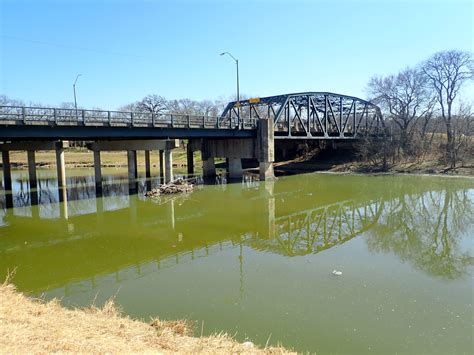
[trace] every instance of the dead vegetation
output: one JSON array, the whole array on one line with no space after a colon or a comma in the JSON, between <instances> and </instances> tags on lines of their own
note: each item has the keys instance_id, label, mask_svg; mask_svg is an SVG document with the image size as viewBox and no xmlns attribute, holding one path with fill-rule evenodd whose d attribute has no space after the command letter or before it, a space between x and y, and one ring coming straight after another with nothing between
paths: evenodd
<instances>
[{"instance_id":1,"label":"dead vegetation","mask_svg":"<svg viewBox=\"0 0 474 355\"><path fill-rule=\"evenodd\" d=\"M145 193L146 197L154 198L158 198L162 195L167 195L183 193L191 193L194 189L194 185L183 179L178 179L174 181L166 184L159 185L160 186L149 191Z\"/></svg>"},{"instance_id":2,"label":"dead vegetation","mask_svg":"<svg viewBox=\"0 0 474 355\"><path fill-rule=\"evenodd\" d=\"M191 324L183 321L164 321L154 318L150 324L123 316L112 300L100 308L94 306L83 309L67 309L61 306L57 300L47 302L37 299L30 299L15 290L13 285L5 283L0 286L0 353L49 353L53 352L70 353L266 353L273 354L288 353L284 348L273 348L259 349L248 343L240 344L224 333L206 337L193 337Z\"/></svg>"}]
</instances>

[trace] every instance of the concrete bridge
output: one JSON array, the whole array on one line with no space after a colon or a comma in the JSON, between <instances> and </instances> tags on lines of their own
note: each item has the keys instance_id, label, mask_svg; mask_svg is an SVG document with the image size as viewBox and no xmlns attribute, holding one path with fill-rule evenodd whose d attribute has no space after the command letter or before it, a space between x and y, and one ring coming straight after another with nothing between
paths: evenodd
<instances>
[{"instance_id":1,"label":"concrete bridge","mask_svg":"<svg viewBox=\"0 0 474 355\"><path fill-rule=\"evenodd\" d=\"M215 158L226 158L228 162L228 172L231 179L242 178L242 159L253 159L259 162L260 180L273 179L274 148L278 142L315 140L338 141L356 140L369 135L380 135L384 126L380 109L370 102L354 97L325 92L307 92L244 100L230 103L219 117L187 115L144 113L94 110L30 107L0 106L0 137L5 189L11 191L11 175L9 152L13 150L24 150L28 152L29 179L32 188L36 189L35 150L56 150L59 187L63 187L65 179L64 152L64 141L89 141L88 148L94 153L95 179L97 191L102 190L101 151L127 150L129 177L131 182L137 179L136 150L145 150L146 175L150 178L150 150L160 150L160 172L165 182L173 181L172 164L172 150L178 146L178 139L187 139L188 174L194 174L193 151L201 151L204 177L215 176Z\"/></svg>"}]
</instances>

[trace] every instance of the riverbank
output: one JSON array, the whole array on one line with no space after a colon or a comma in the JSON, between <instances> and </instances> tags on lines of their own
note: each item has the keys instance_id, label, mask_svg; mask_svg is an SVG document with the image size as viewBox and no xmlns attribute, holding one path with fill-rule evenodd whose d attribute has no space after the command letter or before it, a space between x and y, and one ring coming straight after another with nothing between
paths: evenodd
<instances>
[{"instance_id":1,"label":"riverbank","mask_svg":"<svg viewBox=\"0 0 474 355\"><path fill-rule=\"evenodd\" d=\"M0 288L0 353L43 353L60 352L83 353L229 353L282 354L290 353L282 348L272 348L258 349L250 343L238 343L229 336L221 334L205 337L191 337L192 330L185 321L162 321L155 319L148 324L122 315L112 301L107 302L102 308L92 307L81 309L67 309L61 306L58 301L45 302L37 299L31 299L16 291L12 284L2 284Z\"/></svg>"},{"instance_id":2,"label":"riverbank","mask_svg":"<svg viewBox=\"0 0 474 355\"><path fill-rule=\"evenodd\" d=\"M388 164L387 171L382 171L380 167L368 162L360 161L355 157L345 153L339 154L334 152L318 155L300 156L294 159L275 162L275 170L277 174L293 174L320 171L344 173L377 173L410 174L451 175L474 176L474 161L465 164L452 169L434 157L427 157L422 161L407 161ZM94 166L93 155L90 151L79 149L66 150L65 158L66 168L90 168ZM101 157L102 167L128 167L126 152L102 152ZM48 151L37 151L36 156L36 165L40 168L55 168L56 160L55 153ZM180 147L173 151L173 168L184 169L187 165L186 150ZM10 159L13 166L18 169L27 169L27 157L26 152L19 152L15 151L11 153ZM194 159L195 172L199 174L202 168L201 158L199 152L194 152ZM151 163L154 168L159 167L159 155L157 151L151 151ZM142 169L145 164L144 151L137 153L137 165ZM215 163L223 163L224 159L217 159Z\"/></svg>"},{"instance_id":3,"label":"riverbank","mask_svg":"<svg viewBox=\"0 0 474 355\"><path fill-rule=\"evenodd\" d=\"M85 168L94 166L93 155L91 151L84 149L76 149L72 148L65 151L65 160L66 168ZM101 153L101 161L102 167L126 167L128 164L126 151L105 151ZM54 151L37 151L35 156L36 160L36 166L42 168L49 168L55 167L56 161L56 156ZM10 154L10 161L12 166L19 169L27 168L27 156L26 152L18 151L12 151ZM185 149L181 147L173 150L173 166L178 168L182 167L186 167L187 162ZM159 155L158 151L151 151L150 156L152 167L159 167ZM145 166L145 159L143 151L137 151L137 164L140 168ZM194 158L196 168L200 168L200 154L196 151Z\"/></svg>"},{"instance_id":4,"label":"riverbank","mask_svg":"<svg viewBox=\"0 0 474 355\"><path fill-rule=\"evenodd\" d=\"M354 173L363 174L383 173L390 174L414 174L445 175L474 176L474 160L468 162L453 169L442 162L435 156L428 156L421 160L412 159L394 163L389 163L386 170L381 169L381 165L376 165L371 162L366 161L362 161L348 152L329 151L321 154L315 154L303 155L291 160L275 162L274 166L276 173L285 174L294 174L312 172Z\"/></svg>"}]
</instances>

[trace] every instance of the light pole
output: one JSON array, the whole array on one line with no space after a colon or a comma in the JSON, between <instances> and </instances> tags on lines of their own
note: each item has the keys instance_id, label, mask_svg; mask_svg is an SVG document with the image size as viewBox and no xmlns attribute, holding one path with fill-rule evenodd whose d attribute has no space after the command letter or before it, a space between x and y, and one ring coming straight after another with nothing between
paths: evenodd
<instances>
[{"instance_id":1,"label":"light pole","mask_svg":"<svg viewBox=\"0 0 474 355\"><path fill-rule=\"evenodd\" d=\"M74 99L75 108L76 122L78 119L78 112L77 107L76 90L76 85L78 78L83 74L77 74L75 81L73 85Z\"/></svg>"},{"instance_id":2,"label":"light pole","mask_svg":"<svg viewBox=\"0 0 474 355\"><path fill-rule=\"evenodd\" d=\"M239 61L229 52L224 52L220 54L222 56L227 54L229 56L235 61L236 65L236 74L237 92L237 98L238 120L240 125L240 103L239 84Z\"/></svg>"}]
</instances>

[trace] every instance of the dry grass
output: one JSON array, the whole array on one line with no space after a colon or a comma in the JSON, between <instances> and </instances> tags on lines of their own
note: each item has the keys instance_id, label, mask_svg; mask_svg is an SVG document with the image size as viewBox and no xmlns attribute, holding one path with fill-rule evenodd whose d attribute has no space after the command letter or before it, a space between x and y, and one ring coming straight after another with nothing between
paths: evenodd
<instances>
[{"instance_id":1,"label":"dry grass","mask_svg":"<svg viewBox=\"0 0 474 355\"><path fill-rule=\"evenodd\" d=\"M282 348L273 348L259 349L246 344L242 344L223 334L206 337L191 337L192 331L188 323L181 321L162 321L155 319L149 324L123 316L112 301L107 302L103 308L91 307L84 309L66 309L55 300L48 302L28 298L17 292L11 284L4 283L0 288L0 353L49 353L53 352L68 353L226 353L269 353L274 354L289 353Z\"/></svg>"},{"instance_id":2,"label":"dry grass","mask_svg":"<svg viewBox=\"0 0 474 355\"><path fill-rule=\"evenodd\" d=\"M65 162L67 167L91 167L94 165L92 152L84 149L78 149L72 148L65 151ZM101 163L103 167L127 167L127 155L125 151L110 151L112 152L105 151L101 153ZM42 167L55 167L56 161L55 151L36 151L36 165ZM25 151L12 151L10 154L10 160L12 164L18 168L27 168L27 156ZM173 165L176 167L183 167L187 165L186 156L186 150L181 147L173 150ZM151 151L151 162L153 166L159 166L159 155L158 151ZM137 151L138 166L145 166L144 151ZM194 158L196 168L200 166L200 154L195 151Z\"/></svg>"}]
</instances>

